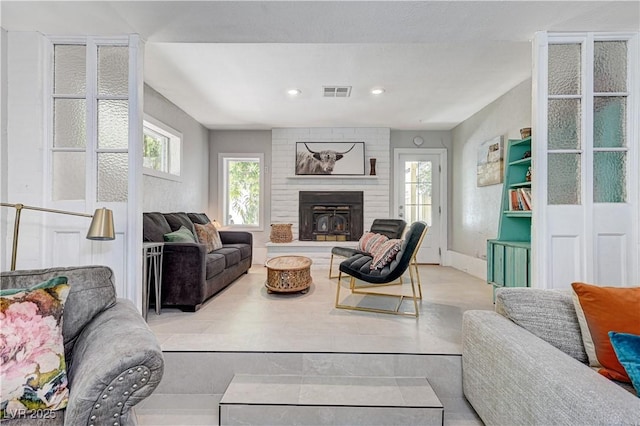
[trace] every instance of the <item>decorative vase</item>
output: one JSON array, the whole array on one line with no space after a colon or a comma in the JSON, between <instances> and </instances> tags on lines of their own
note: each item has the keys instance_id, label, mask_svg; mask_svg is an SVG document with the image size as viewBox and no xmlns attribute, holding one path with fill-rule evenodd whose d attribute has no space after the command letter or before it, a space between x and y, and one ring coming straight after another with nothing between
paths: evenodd
<instances>
[{"instance_id":1,"label":"decorative vase","mask_svg":"<svg viewBox=\"0 0 640 426\"><path fill-rule=\"evenodd\" d=\"M370 175L374 176L375 174L376 176L376 168L375 170L376 164L376 158L370 158Z\"/></svg>"},{"instance_id":2,"label":"decorative vase","mask_svg":"<svg viewBox=\"0 0 640 426\"><path fill-rule=\"evenodd\" d=\"M531 127L528 127L520 129L521 137L523 139L525 139L532 136L531 135L532 131L531 132Z\"/></svg>"}]
</instances>

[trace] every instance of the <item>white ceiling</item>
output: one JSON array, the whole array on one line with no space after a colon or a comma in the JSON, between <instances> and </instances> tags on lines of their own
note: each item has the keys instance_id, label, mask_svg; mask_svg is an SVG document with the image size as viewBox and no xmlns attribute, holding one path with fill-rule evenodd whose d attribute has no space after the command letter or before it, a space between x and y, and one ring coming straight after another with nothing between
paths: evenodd
<instances>
[{"instance_id":1,"label":"white ceiling","mask_svg":"<svg viewBox=\"0 0 640 426\"><path fill-rule=\"evenodd\" d=\"M144 81L204 125L213 129L267 129L275 127L357 126L420 130L444 130L452 128L531 75L531 39L536 31L640 31L640 1L549 1L279 1L107 1L36 2L3 0L0 5L2 27L10 31L35 31L59 35L86 34L95 35L137 33L146 41ZM322 98L323 85L345 85L353 87L350 98ZM294 99L286 94L286 88L301 88L302 94ZM386 93L376 97L368 91L374 87L385 87Z\"/></svg>"}]
</instances>

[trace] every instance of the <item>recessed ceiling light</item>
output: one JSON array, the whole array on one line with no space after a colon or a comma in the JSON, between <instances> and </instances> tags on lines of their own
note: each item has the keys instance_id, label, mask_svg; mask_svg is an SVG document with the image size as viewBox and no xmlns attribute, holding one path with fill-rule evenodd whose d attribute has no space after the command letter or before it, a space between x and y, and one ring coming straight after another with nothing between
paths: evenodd
<instances>
[{"instance_id":1,"label":"recessed ceiling light","mask_svg":"<svg viewBox=\"0 0 640 426\"><path fill-rule=\"evenodd\" d=\"M289 89L287 92L288 94L292 96L296 96L302 93L300 89Z\"/></svg>"},{"instance_id":2,"label":"recessed ceiling light","mask_svg":"<svg viewBox=\"0 0 640 426\"><path fill-rule=\"evenodd\" d=\"M375 88L371 90L371 94L375 95L379 95L385 92L385 90L381 88Z\"/></svg>"}]
</instances>

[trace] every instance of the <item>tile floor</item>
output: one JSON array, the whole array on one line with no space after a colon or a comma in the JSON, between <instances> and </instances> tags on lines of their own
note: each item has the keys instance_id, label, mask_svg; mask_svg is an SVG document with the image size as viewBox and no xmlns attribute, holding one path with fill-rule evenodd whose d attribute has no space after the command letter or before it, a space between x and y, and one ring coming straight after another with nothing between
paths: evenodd
<instances>
[{"instance_id":1,"label":"tile floor","mask_svg":"<svg viewBox=\"0 0 640 426\"><path fill-rule=\"evenodd\" d=\"M175 309L163 308L159 316L150 310L147 320L164 351L266 351L289 352L330 352L459 354L461 349L461 328L462 312L469 309L493 309L491 287L481 280L453 268L427 265L420 267L424 299L419 303L420 315L418 319L391 315L335 309L336 279L328 280L326 269L312 270L313 283L307 294L269 294L264 286L267 270L261 266L253 266L248 273L211 299L196 313L188 313ZM410 287L406 284L402 286L385 287L385 291L400 291L410 295ZM379 303L383 300L393 306L394 300L368 296L366 303ZM344 279L341 298L360 298L367 296L349 296Z\"/></svg>"},{"instance_id":2,"label":"tile floor","mask_svg":"<svg viewBox=\"0 0 640 426\"><path fill-rule=\"evenodd\" d=\"M289 353L293 356L314 357L303 353L318 353L315 357L330 356L348 356L352 353L375 354L370 356L396 356L391 354L461 354L461 314L468 309L493 309L491 288L484 281L452 268L435 266L420 266L424 299L419 305L421 315L417 318L334 309L336 280L328 280L326 269L311 270L314 281L307 294L269 294L265 289L266 268L254 265L249 272L206 303L198 312L188 313L175 309L163 308L160 316L150 310L147 321L158 338L164 351L177 353L190 352L225 352L218 357L232 356L243 357L242 352ZM136 407L140 425L217 425L220 394L155 394ZM469 425L482 424L474 415L465 414L459 419L454 412L444 424ZM401 291L407 295L410 289L406 284L401 287L386 287L385 291ZM445 406L466 405L463 400L449 400L444 396ZM380 303L381 298L368 297L363 303ZM342 298L360 298L364 296L350 296L347 291L342 291ZM346 279L342 286L347 289ZM469 410L463 407L459 411Z\"/></svg>"}]
</instances>

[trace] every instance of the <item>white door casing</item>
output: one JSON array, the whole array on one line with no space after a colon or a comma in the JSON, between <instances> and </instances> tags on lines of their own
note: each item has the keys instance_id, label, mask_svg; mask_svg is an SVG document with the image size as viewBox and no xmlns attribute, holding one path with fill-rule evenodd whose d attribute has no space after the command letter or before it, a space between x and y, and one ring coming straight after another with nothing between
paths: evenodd
<instances>
[{"instance_id":1,"label":"white door casing","mask_svg":"<svg viewBox=\"0 0 640 426\"><path fill-rule=\"evenodd\" d=\"M446 251L447 245L446 196L447 192L446 177L446 149L412 149L394 149L394 216L406 220L409 225L412 220L425 220L429 227L427 234L418 253L417 259L418 263L437 264L442 264L442 254ZM406 205L407 196L406 188L418 188L421 183L425 184L430 182L407 182L407 175L406 171L411 162L429 163L430 176L423 179L430 180L431 187L430 192L431 197L420 201L418 197L414 197L418 204L424 204L424 209L414 209L412 215L411 208Z\"/></svg>"}]
</instances>

